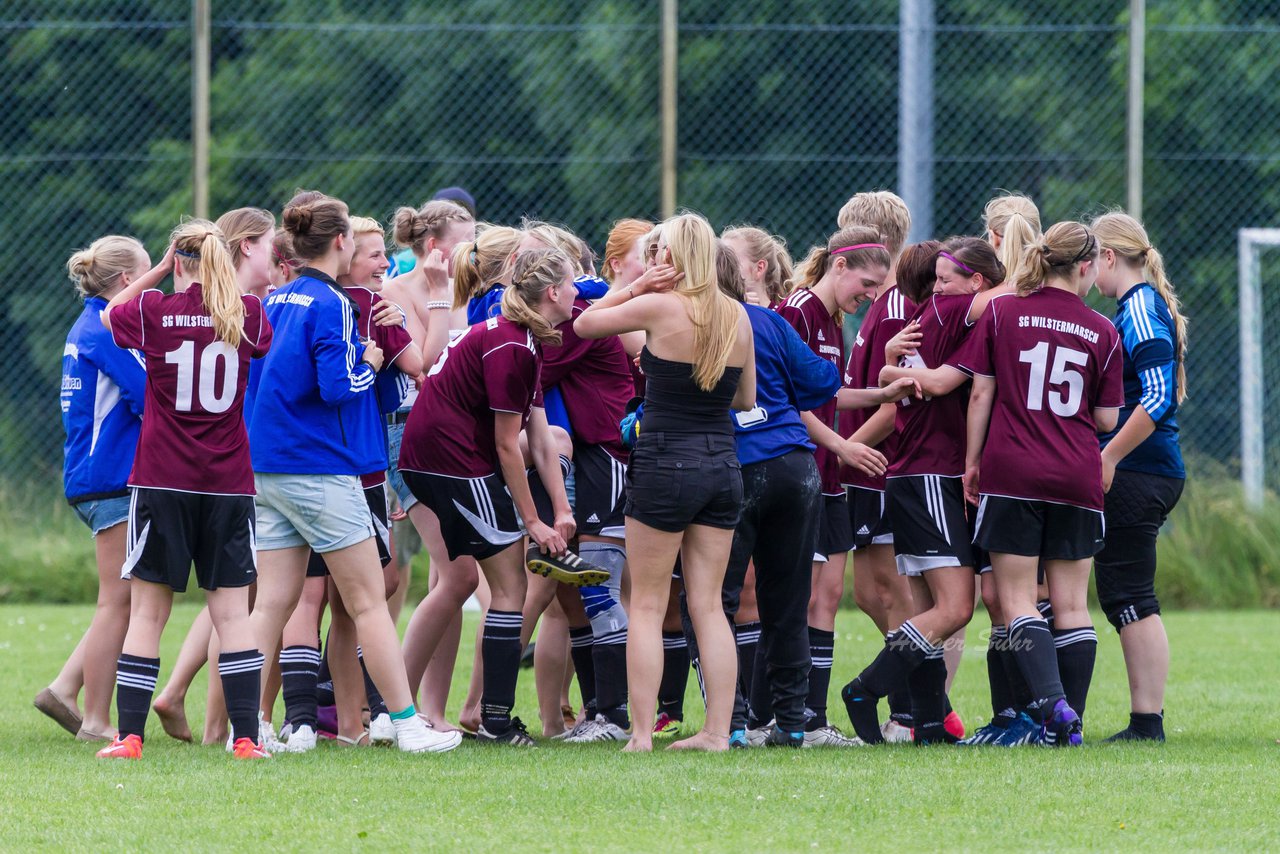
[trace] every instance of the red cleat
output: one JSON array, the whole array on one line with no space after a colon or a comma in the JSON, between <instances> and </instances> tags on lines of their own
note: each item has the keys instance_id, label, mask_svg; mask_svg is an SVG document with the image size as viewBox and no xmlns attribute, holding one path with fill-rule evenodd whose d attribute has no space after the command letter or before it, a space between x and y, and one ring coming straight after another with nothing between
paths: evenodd
<instances>
[{"instance_id":1,"label":"red cleat","mask_svg":"<svg viewBox=\"0 0 1280 854\"><path fill-rule=\"evenodd\" d=\"M232 750L232 754L235 759L246 760L271 758L272 754L268 752L257 743L251 739L246 737L242 737L234 742Z\"/></svg>"},{"instance_id":2,"label":"red cleat","mask_svg":"<svg viewBox=\"0 0 1280 854\"><path fill-rule=\"evenodd\" d=\"M965 738L965 729L963 721L956 711L952 710L947 715L943 723L945 731L959 740Z\"/></svg>"},{"instance_id":3,"label":"red cleat","mask_svg":"<svg viewBox=\"0 0 1280 854\"><path fill-rule=\"evenodd\" d=\"M141 759L143 743L141 737L135 734L130 734L123 738L117 737L106 747L97 752L97 758Z\"/></svg>"}]
</instances>

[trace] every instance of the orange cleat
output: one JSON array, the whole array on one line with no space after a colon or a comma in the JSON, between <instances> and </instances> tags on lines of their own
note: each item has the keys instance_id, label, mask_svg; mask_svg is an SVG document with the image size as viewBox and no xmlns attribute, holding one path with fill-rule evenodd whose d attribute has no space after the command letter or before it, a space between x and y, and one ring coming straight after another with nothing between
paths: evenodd
<instances>
[{"instance_id":1,"label":"orange cleat","mask_svg":"<svg viewBox=\"0 0 1280 854\"><path fill-rule=\"evenodd\" d=\"M246 737L242 737L234 742L232 750L232 754L235 759L264 759L271 758L272 754L268 752L258 744L251 739Z\"/></svg>"},{"instance_id":2,"label":"orange cleat","mask_svg":"<svg viewBox=\"0 0 1280 854\"><path fill-rule=\"evenodd\" d=\"M965 728L962 720L958 713L954 711L949 712L944 720L944 730L958 740L964 738L965 734Z\"/></svg>"},{"instance_id":3,"label":"orange cleat","mask_svg":"<svg viewBox=\"0 0 1280 854\"><path fill-rule=\"evenodd\" d=\"M97 758L141 759L143 744L141 737L135 734L130 734L123 738L117 737L106 747L97 752Z\"/></svg>"}]
</instances>

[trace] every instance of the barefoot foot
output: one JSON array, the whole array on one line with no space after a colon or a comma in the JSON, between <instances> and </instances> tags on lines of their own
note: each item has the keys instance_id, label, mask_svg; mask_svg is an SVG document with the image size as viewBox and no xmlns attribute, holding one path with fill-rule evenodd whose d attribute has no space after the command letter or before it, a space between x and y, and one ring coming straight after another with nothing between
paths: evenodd
<instances>
[{"instance_id":1,"label":"barefoot foot","mask_svg":"<svg viewBox=\"0 0 1280 854\"><path fill-rule=\"evenodd\" d=\"M728 741L727 736L718 736L705 731L701 731L690 737L674 742L667 748L671 750L692 750L712 752L728 751Z\"/></svg>"},{"instance_id":2,"label":"barefoot foot","mask_svg":"<svg viewBox=\"0 0 1280 854\"><path fill-rule=\"evenodd\" d=\"M162 695L154 701L153 708L167 735L179 741L191 742L193 738L185 713L184 703L181 698L175 701Z\"/></svg>"}]
</instances>

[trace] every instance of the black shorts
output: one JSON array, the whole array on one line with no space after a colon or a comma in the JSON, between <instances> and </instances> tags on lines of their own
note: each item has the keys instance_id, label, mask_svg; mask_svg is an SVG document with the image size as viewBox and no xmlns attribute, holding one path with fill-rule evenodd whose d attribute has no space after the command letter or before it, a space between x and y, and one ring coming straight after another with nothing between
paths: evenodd
<instances>
[{"instance_id":1,"label":"black shorts","mask_svg":"<svg viewBox=\"0 0 1280 854\"><path fill-rule=\"evenodd\" d=\"M380 565L385 568L391 561L389 528L389 518L386 483L375 486L364 487L363 492L372 516L375 541L379 555ZM329 574L323 556L313 551L310 556L306 572L306 577L324 577Z\"/></svg>"},{"instance_id":2,"label":"black shorts","mask_svg":"<svg viewBox=\"0 0 1280 854\"><path fill-rule=\"evenodd\" d=\"M1102 512L1065 504L982 494L978 510L976 543L990 553L1037 556L1045 560L1080 560L1092 557L1104 546L1105 523Z\"/></svg>"},{"instance_id":3,"label":"black shorts","mask_svg":"<svg viewBox=\"0 0 1280 854\"><path fill-rule=\"evenodd\" d=\"M1108 620L1118 630L1125 626L1161 612L1154 584L1157 565L1156 541L1161 527L1180 498L1185 482L1181 479L1118 469L1105 500L1105 546L1095 557L1095 576L1099 602Z\"/></svg>"},{"instance_id":4,"label":"black shorts","mask_svg":"<svg viewBox=\"0 0 1280 854\"><path fill-rule=\"evenodd\" d=\"M827 562L830 555L844 554L854 547L854 537L845 496L841 495L823 495L817 545L814 555L814 562Z\"/></svg>"},{"instance_id":5,"label":"black shorts","mask_svg":"<svg viewBox=\"0 0 1280 854\"><path fill-rule=\"evenodd\" d=\"M845 491L854 549L862 549L874 545L893 545L893 533L889 521L885 492L861 487L848 486Z\"/></svg>"},{"instance_id":6,"label":"black shorts","mask_svg":"<svg viewBox=\"0 0 1280 854\"><path fill-rule=\"evenodd\" d=\"M694 524L724 529L736 528L740 515L743 495L740 463L737 458L734 436L728 434L682 433L641 433L627 472L627 490L625 516L663 531L679 532Z\"/></svg>"},{"instance_id":7,"label":"black shorts","mask_svg":"<svg viewBox=\"0 0 1280 854\"><path fill-rule=\"evenodd\" d=\"M624 519L624 502L627 467L600 445L574 444L575 485L575 518L578 534L609 537L621 539L625 536Z\"/></svg>"},{"instance_id":8,"label":"black shorts","mask_svg":"<svg viewBox=\"0 0 1280 854\"><path fill-rule=\"evenodd\" d=\"M256 581L255 536L256 515L253 496L204 494L170 490L136 487L132 489L127 532L126 555L121 576L167 585L176 592L186 591L193 561L199 588L207 590L242 587Z\"/></svg>"},{"instance_id":9,"label":"black shorts","mask_svg":"<svg viewBox=\"0 0 1280 854\"><path fill-rule=\"evenodd\" d=\"M966 508L968 524L967 530L970 539L974 562L973 567L978 576L992 571L992 567L989 553L976 543L977 521L978 516L976 507L966 502ZM1043 571L1041 571L1040 581L1043 582Z\"/></svg>"},{"instance_id":10,"label":"black shorts","mask_svg":"<svg viewBox=\"0 0 1280 854\"><path fill-rule=\"evenodd\" d=\"M443 538L451 560L467 555L479 560L490 557L521 541L524 531L509 492L501 475L495 473L484 477L466 478L402 470L402 476L414 496L435 513L439 521Z\"/></svg>"},{"instance_id":11,"label":"black shorts","mask_svg":"<svg viewBox=\"0 0 1280 854\"><path fill-rule=\"evenodd\" d=\"M974 567L974 560L967 519L961 478L932 475L890 477L886 484L886 498L894 539L895 553L899 575L917 576L932 569L963 566Z\"/></svg>"}]
</instances>

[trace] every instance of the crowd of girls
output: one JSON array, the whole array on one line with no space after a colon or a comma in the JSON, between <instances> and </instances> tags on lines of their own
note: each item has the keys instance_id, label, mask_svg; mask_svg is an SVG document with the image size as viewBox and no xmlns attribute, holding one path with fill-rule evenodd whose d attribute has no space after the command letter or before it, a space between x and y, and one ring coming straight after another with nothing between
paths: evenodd
<instances>
[{"instance_id":1,"label":"crowd of girls","mask_svg":"<svg viewBox=\"0 0 1280 854\"><path fill-rule=\"evenodd\" d=\"M382 743L413 753L451 751L464 739L521 748L537 741L514 711L520 663L533 637L541 736L573 743L615 741L638 753L667 737L678 750L770 746L842 748L887 742L1079 745L1098 642L1085 596L1095 567L1100 607L1120 635L1133 703L1130 721L1112 740L1161 740L1169 650L1155 589L1155 537L1183 489L1176 412L1185 391L1186 322L1160 256L1139 222L1120 212L1043 229L1029 197L1003 194L986 205L983 235L906 244L911 218L903 200L886 191L857 193L838 212L836 230L796 265L779 237L747 224L716 231L698 214L615 223L599 263L584 239L549 222L479 223L468 195L453 187L422 206L398 208L389 227L399 254L389 261L387 229L319 191L299 191L277 218L257 207L178 224L158 264L129 236L100 237L66 265L84 303L62 357L66 497L96 539L100 599L85 636L34 705L107 757L140 758L150 710L170 736L191 741L184 697L206 661L211 671L203 737L240 759ZM949 699L958 647L979 600L991 621L987 658L992 719L969 735ZM835 654L835 620L852 551L854 599L885 640L866 666ZM192 565L207 599L158 695L160 639L175 591L186 590ZM445 718L466 602L482 605L470 691L455 722ZM430 579L401 640L395 630L418 540L430 555ZM691 662L707 709L701 730L684 731L684 696ZM833 669L850 679L839 692L852 733L827 713ZM1093 287L1118 303L1114 322L1085 305ZM567 700L576 677L582 711Z\"/></svg>"}]
</instances>

